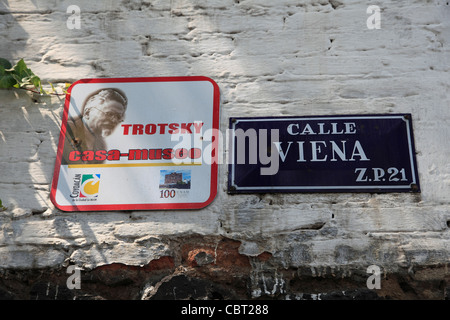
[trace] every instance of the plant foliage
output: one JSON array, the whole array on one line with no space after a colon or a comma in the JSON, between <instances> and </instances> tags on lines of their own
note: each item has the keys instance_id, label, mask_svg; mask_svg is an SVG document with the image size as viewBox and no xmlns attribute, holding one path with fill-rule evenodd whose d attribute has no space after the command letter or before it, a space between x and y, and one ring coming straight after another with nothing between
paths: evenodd
<instances>
[{"instance_id":1,"label":"plant foliage","mask_svg":"<svg viewBox=\"0 0 450 320\"><path fill-rule=\"evenodd\" d=\"M41 79L37 76L28 68L23 59L19 60L14 66L7 60L3 58L0 58L0 89L13 88L21 88L30 85L34 86L35 89L41 93L44 93L41 83Z\"/></svg>"},{"instance_id":2,"label":"plant foliage","mask_svg":"<svg viewBox=\"0 0 450 320\"><path fill-rule=\"evenodd\" d=\"M3 211L7 210L7 208L3 206L1 199L0 200L0 212Z\"/></svg>"},{"instance_id":3,"label":"plant foliage","mask_svg":"<svg viewBox=\"0 0 450 320\"><path fill-rule=\"evenodd\" d=\"M19 60L16 65L12 66L12 64L6 59L0 57L0 89L15 88L20 88L25 89L29 86L33 86L34 90L26 89L34 92L42 94L51 94L60 95L56 91L52 83L49 82L53 91L47 93L43 88L41 83L41 79L36 75L28 68L23 59ZM67 93L67 89L72 84L66 83L63 90L66 95Z\"/></svg>"}]
</instances>

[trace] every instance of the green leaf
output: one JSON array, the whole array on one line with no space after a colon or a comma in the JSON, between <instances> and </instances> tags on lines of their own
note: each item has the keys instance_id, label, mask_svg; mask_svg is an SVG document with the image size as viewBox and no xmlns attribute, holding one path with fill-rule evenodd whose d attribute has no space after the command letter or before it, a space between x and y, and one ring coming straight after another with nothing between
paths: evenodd
<instances>
[{"instance_id":1,"label":"green leaf","mask_svg":"<svg viewBox=\"0 0 450 320\"><path fill-rule=\"evenodd\" d=\"M5 69L11 69L12 67L11 63L7 60L3 58L0 58L0 66L1 66Z\"/></svg>"},{"instance_id":2,"label":"green leaf","mask_svg":"<svg viewBox=\"0 0 450 320\"><path fill-rule=\"evenodd\" d=\"M12 73L9 73L12 78L14 78L16 85L17 83L20 87L21 81L22 79L17 74L10 72Z\"/></svg>"},{"instance_id":3,"label":"green leaf","mask_svg":"<svg viewBox=\"0 0 450 320\"><path fill-rule=\"evenodd\" d=\"M1 199L0 200L0 211L4 211L8 209L7 208L3 206Z\"/></svg>"},{"instance_id":4,"label":"green leaf","mask_svg":"<svg viewBox=\"0 0 450 320\"><path fill-rule=\"evenodd\" d=\"M11 66L11 63L7 60L3 58L0 58L0 89L10 88L12 87L16 88L20 88L27 85L32 85L38 90L42 93L46 93L45 92L42 87L40 78L37 76L28 68L23 59L21 59L13 66Z\"/></svg>"},{"instance_id":5,"label":"green leaf","mask_svg":"<svg viewBox=\"0 0 450 320\"><path fill-rule=\"evenodd\" d=\"M26 84L30 84L29 80L34 74L26 65L22 58L17 63L13 68L18 79L19 79L18 82L21 86Z\"/></svg>"},{"instance_id":6,"label":"green leaf","mask_svg":"<svg viewBox=\"0 0 450 320\"><path fill-rule=\"evenodd\" d=\"M4 89L13 87L17 82L11 74L7 73L0 75L0 89Z\"/></svg>"},{"instance_id":7,"label":"green leaf","mask_svg":"<svg viewBox=\"0 0 450 320\"><path fill-rule=\"evenodd\" d=\"M35 75L34 75L30 78L30 82L37 88L41 87L41 81L39 77Z\"/></svg>"},{"instance_id":8,"label":"green leaf","mask_svg":"<svg viewBox=\"0 0 450 320\"><path fill-rule=\"evenodd\" d=\"M13 68L16 72L17 74L21 74L27 71L27 67L23 59L20 59Z\"/></svg>"},{"instance_id":9,"label":"green leaf","mask_svg":"<svg viewBox=\"0 0 450 320\"><path fill-rule=\"evenodd\" d=\"M6 70L5 69L3 66L0 66L0 88L2 89L9 88L13 86L17 83L17 81L14 77L14 75L12 71Z\"/></svg>"}]
</instances>

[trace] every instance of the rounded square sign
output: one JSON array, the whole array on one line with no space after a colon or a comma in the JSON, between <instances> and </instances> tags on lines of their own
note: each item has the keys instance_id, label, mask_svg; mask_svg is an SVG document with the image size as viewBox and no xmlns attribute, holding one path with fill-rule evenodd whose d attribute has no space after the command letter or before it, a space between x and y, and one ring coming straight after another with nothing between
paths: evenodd
<instances>
[{"instance_id":1,"label":"rounded square sign","mask_svg":"<svg viewBox=\"0 0 450 320\"><path fill-rule=\"evenodd\" d=\"M218 86L211 78L198 77L131 78L104 78L79 80L70 87L66 97L56 161L50 197L56 207L65 211L142 210L171 209L200 209L211 203L217 192L217 162L213 159L218 142L214 137L219 129L219 115L220 95Z\"/></svg>"}]
</instances>

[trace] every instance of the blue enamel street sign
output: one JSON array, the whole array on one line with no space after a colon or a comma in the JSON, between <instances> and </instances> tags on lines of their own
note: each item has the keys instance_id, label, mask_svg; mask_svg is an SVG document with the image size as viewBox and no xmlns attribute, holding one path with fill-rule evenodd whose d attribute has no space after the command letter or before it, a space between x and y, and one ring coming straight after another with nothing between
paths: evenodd
<instances>
[{"instance_id":1,"label":"blue enamel street sign","mask_svg":"<svg viewBox=\"0 0 450 320\"><path fill-rule=\"evenodd\" d=\"M416 162L411 114L391 114L385 115L312 116L308 117L276 117L230 118L230 139L228 193L298 192L420 192L419 180Z\"/></svg>"}]
</instances>

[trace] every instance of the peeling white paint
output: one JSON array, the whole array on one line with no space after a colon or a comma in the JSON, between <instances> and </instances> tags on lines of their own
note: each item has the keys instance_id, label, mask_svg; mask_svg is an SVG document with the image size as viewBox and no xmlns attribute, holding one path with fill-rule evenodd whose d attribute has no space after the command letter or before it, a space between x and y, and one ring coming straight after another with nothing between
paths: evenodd
<instances>
[{"instance_id":1,"label":"peeling white paint","mask_svg":"<svg viewBox=\"0 0 450 320\"><path fill-rule=\"evenodd\" d=\"M92 268L111 262L141 266L161 256L174 254L162 238L196 235L206 236L222 236L242 241L239 252L255 260L263 251L272 254L274 268L309 268L313 277L329 275L351 276L354 268L364 269L371 264L382 265L385 270L420 265L445 263L449 260L450 236L448 225L450 206L450 125L449 47L450 39L448 15L450 8L443 1L409 3L390 0L381 5L381 29L367 30L367 4L352 0L338 4L334 1L257 1L210 1L200 8L189 1L156 1L139 11L138 2L125 2L106 5L99 1L79 1L81 24L80 30L66 28L68 2L41 1L21 0L1 5L3 26L0 30L4 43L0 48L0 56L15 62L22 57L45 84L48 80L61 89L65 83L92 77L120 77L205 75L215 80L221 91L221 129L224 133L231 116L295 116L333 114L412 113L422 194L311 194L227 195L227 165L220 165L218 195L211 205L202 210L184 211L63 213L54 208L49 198L64 101L62 96L40 97L21 90L0 90L0 199L8 210L0 212L0 268L58 267L67 260ZM274 284L261 288L254 287L260 277L254 277L251 290L253 297L284 292L286 284L279 274L270 277ZM154 243L140 242L146 236L155 237ZM320 230L308 229L318 223L324 224Z\"/></svg>"}]
</instances>

